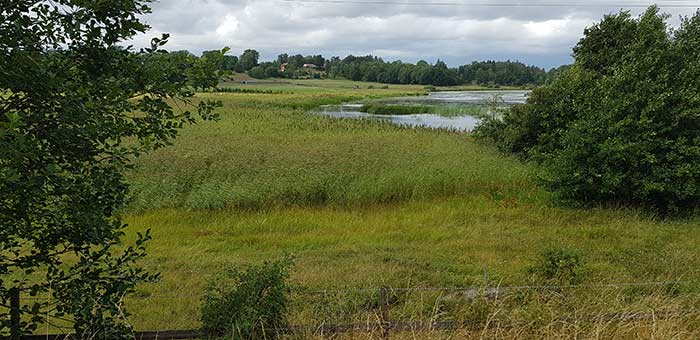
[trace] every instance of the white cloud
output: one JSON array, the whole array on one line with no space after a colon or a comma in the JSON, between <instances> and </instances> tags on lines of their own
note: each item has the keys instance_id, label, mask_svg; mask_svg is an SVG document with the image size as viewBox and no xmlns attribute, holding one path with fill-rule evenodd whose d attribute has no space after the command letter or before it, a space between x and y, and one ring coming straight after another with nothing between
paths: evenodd
<instances>
[{"instance_id":1,"label":"white cloud","mask_svg":"<svg viewBox=\"0 0 700 340\"><path fill-rule=\"evenodd\" d=\"M216 29L216 33L220 38L224 38L228 36L231 36L236 34L239 28L240 23L234 14L227 14L224 18L222 22Z\"/></svg>"},{"instance_id":2,"label":"white cloud","mask_svg":"<svg viewBox=\"0 0 700 340\"><path fill-rule=\"evenodd\" d=\"M324 56L372 53L388 59L401 59L408 61L442 59L453 65L469 62L474 59L518 59L525 62L549 67L568 62L571 48L579 39L585 27L599 20L605 14L618 11L614 8L549 7L545 8L521 7L516 8L459 6L431 6L303 3L274 0L163 0L153 4L153 14L144 19L154 28L147 35L136 37L131 43L137 46L146 46L152 37L164 32L172 33L168 49L187 49L193 52L230 46L235 54L247 48L258 49L264 59L272 59L279 53L325 54ZM673 16L693 14L693 9L674 9ZM637 9L632 12L637 14L644 9Z\"/></svg>"}]
</instances>

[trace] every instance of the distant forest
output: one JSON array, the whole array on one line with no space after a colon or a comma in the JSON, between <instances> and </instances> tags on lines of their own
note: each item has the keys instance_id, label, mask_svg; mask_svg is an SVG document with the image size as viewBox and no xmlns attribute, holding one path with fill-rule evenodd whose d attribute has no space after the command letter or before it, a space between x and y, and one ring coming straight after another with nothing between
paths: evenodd
<instances>
[{"instance_id":1,"label":"distant forest","mask_svg":"<svg viewBox=\"0 0 700 340\"><path fill-rule=\"evenodd\" d=\"M356 81L376 82L390 84L412 84L442 86L470 84L493 86L517 86L540 85L545 83L560 72L560 68L547 71L540 67L528 65L518 61L477 61L454 68L448 67L446 63L439 59L434 65L422 60L414 64L399 61L385 62L382 58L370 55L364 56L349 56L342 58L335 56L328 59L320 55L290 55L286 53L280 54L275 61L259 62L259 52L248 48L239 56L226 55L223 59L217 59L218 70L245 73L256 79L275 78L289 78L293 79L314 78L343 78ZM219 51L205 51L201 57L202 59ZM198 58L185 50L171 53L188 54L194 58Z\"/></svg>"}]
</instances>

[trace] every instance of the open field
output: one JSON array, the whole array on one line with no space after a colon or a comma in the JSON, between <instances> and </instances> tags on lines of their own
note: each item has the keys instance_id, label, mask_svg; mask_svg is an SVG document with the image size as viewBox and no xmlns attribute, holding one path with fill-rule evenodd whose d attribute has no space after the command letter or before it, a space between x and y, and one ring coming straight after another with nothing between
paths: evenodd
<instances>
[{"instance_id":1,"label":"open field","mask_svg":"<svg viewBox=\"0 0 700 340\"><path fill-rule=\"evenodd\" d=\"M295 93L283 94L233 94L225 93L203 94L199 96L224 100L221 122L203 123L187 129L177 141L175 147L167 148L143 160L131 178L135 195L132 209L138 211L156 208L184 208L195 209L228 208L258 208L283 205L288 206L330 205L337 206L356 206L375 203L388 203L423 198L502 190L517 191L517 195L536 196L541 192L532 192L531 170L515 161L475 147L467 135L419 129L398 128L385 122L341 120L306 114L307 110L326 104L334 104L371 97L411 94L412 87L399 87L386 90L352 90L335 88L331 91L316 87Z\"/></svg>"},{"instance_id":2,"label":"open field","mask_svg":"<svg viewBox=\"0 0 700 340\"><path fill-rule=\"evenodd\" d=\"M498 302L485 302L481 314L475 312L476 305L445 302L445 312L436 319L501 312L510 320L529 322L529 331L553 321L550 317L564 313L584 312L592 314L670 309L685 311L696 308L700 265L698 253L700 218L661 222L635 210L603 208L588 210L559 207L536 183L537 168L497 154L492 148L476 144L467 134L402 128L378 121L336 120L304 113L319 105L424 92L422 86L391 86L387 89L367 89L369 85L340 81L311 80L285 84L245 85L249 87L286 91L279 94L213 93L199 95L223 100L222 121L187 127L173 145L141 160L131 178L135 197L125 217L129 235L152 227L154 237L145 266L162 274L162 282L144 286L128 302L136 329L196 328L201 297L208 278L227 266L255 263L291 254L297 257L291 280L302 289L354 289L368 287L448 287L538 284L529 271L544 250L563 247L580 251L586 263L585 284L663 281L685 281L673 289L663 290L628 289L574 293L555 292L556 298L525 294ZM333 313L319 308L338 305L339 310L350 309L351 301L368 298L355 296L333 304L300 296L292 309L292 321L309 324ZM641 325L625 324L628 338L669 328L682 335L697 326L698 316L687 312L681 321ZM441 297L432 296L415 305L430 316ZM573 331L551 329L550 339ZM595 332L591 322L579 331ZM415 310L397 315L417 315Z\"/></svg>"},{"instance_id":3,"label":"open field","mask_svg":"<svg viewBox=\"0 0 700 340\"><path fill-rule=\"evenodd\" d=\"M292 208L258 212L188 212L169 209L153 211L127 218L133 231L151 227L154 232L149 267L163 272L163 282L146 287L134 306L136 324L141 328L190 327L196 325L196 310L207 278L228 264L241 264L281 257L286 251L297 257L292 281L311 289L339 289L388 286L397 287L458 287L482 284L482 274L485 267L494 285L518 285L530 282L527 269L534 264L542 251L555 246L575 248L585 255L590 272L586 282L601 283L640 282L698 278L700 262L695 248L699 240L694 221L657 223L630 212L601 210L587 212L544 207L530 204L510 203L481 194L470 197L433 200L351 209L316 208Z\"/></svg>"},{"instance_id":4,"label":"open field","mask_svg":"<svg viewBox=\"0 0 700 340\"><path fill-rule=\"evenodd\" d=\"M351 94L348 90L357 95L383 96L399 94L404 95L411 95L419 93L426 93L430 88L423 85L397 85L381 84L368 82L352 81L333 79L287 79L283 78L255 79L250 77L221 82L219 88L230 88L265 89L284 90L296 93L311 92L323 92L327 94ZM486 87L478 86L469 86L475 90L486 89Z\"/></svg>"}]
</instances>

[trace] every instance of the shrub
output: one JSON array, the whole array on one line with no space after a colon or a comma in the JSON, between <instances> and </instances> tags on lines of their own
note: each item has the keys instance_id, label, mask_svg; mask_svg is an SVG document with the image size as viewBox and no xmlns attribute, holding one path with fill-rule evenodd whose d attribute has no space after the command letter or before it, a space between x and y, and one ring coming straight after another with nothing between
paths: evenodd
<instances>
[{"instance_id":1,"label":"shrub","mask_svg":"<svg viewBox=\"0 0 700 340\"><path fill-rule=\"evenodd\" d=\"M256 66L252 68L247 72L250 77L258 79L264 79L268 77L265 67L261 66Z\"/></svg>"},{"instance_id":2,"label":"shrub","mask_svg":"<svg viewBox=\"0 0 700 340\"><path fill-rule=\"evenodd\" d=\"M508 110L504 111L502 119L497 120L493 119L485 120L474 132L476 137L494 142L503 151L515 153L527 158L537 158L551 153L562 148L561 135L576 118L576 108L591 107L599 94L590 86L594 81L594 74L584 69L577 67L573 67L556 78L550 85L536 88L531 92L526 105L517 105Z\"/></svg>"},{"instance_id":3,"label":"shrub","mask_svg":"<svg viewBox=\"0 0 700 340\"><path fill-rule=\"evenodd\" d=\"M541 162L547 171L543 182L564 201L587 204L619 203L643 206L664 214L691 211L697 207L700 200L700 98L696 93L700 85L700 11L692 18L684 19L679 29L668 33L664 15L659 14L657 7L652 7L637 20L625 12L605 17L602 22L586 30L583 37L574 50L575 63L545 86L534 90L526 105L515 107L504 115L502 122L487 121L477 131L476 136L496 143L499 148Z\"/></svg>"},{"instance_id":4,"label":"shrub","mask_svg":"<svg viewBox=\"0 0 700 340\"><path fill-rule=\"evenodd\" d=\"M285 259L249 267L245 270L229 269L212 281L207 289L201 317L202 321L202 331L209 336L237 339L275 339L281 334L280 330L286 327L286 318L289 288L288 283L288 273L292 263L290 257Z\"/></svg>"},{"instance_id":5,"label":"shrub","mask_svg":"<svg viewBox=\"0 0 700 340\"><path fill-rule=\"evenodd\" d=\"M552 249L544 252L541 257L540 262L530 268L530 272L539 278L544 280L549 283L560 284L577 284L583 281L585 274L585 264L580 253L570 249L560 248L558 249Z\"/></svg>"}]
</instances>

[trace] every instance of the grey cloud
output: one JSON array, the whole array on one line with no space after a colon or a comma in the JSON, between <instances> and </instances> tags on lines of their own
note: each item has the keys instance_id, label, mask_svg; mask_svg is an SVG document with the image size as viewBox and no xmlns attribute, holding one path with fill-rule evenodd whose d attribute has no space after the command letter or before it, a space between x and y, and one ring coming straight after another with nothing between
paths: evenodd
<instances>
[{"instance_id":1,"label":"grey cloud","mask_svg":"<svg viewBox=\"0 0 700 340\"><path fill-rule=\"evenodd\" d=\"M137 37L131 43L137 46L145 46L152 36L165 32L172 33L169 49L187 49L198 54L203 50L230 46L235 54L247 48L257 48L265 59L271 59L281 52L310 54L339 55L373 53L389 60L398 59L409 61L440 58L453 65L469 62L473 59L518 59L525 62L548 67L570 62L570 49L578 41L584 28L599 20L605 14L617 12L617 8L568 7L524 8L453 6L432 6L298 3L279 0L238 1L232 0L163 0L153 4L153 14L144 18L154 29L147 34ZM670 9L666 11L673 16L672 24L678 24L678 15L691 15L694 9ZM641 12L641 8L630 11L635 15Z\"/></svg>"}]
</instances>

